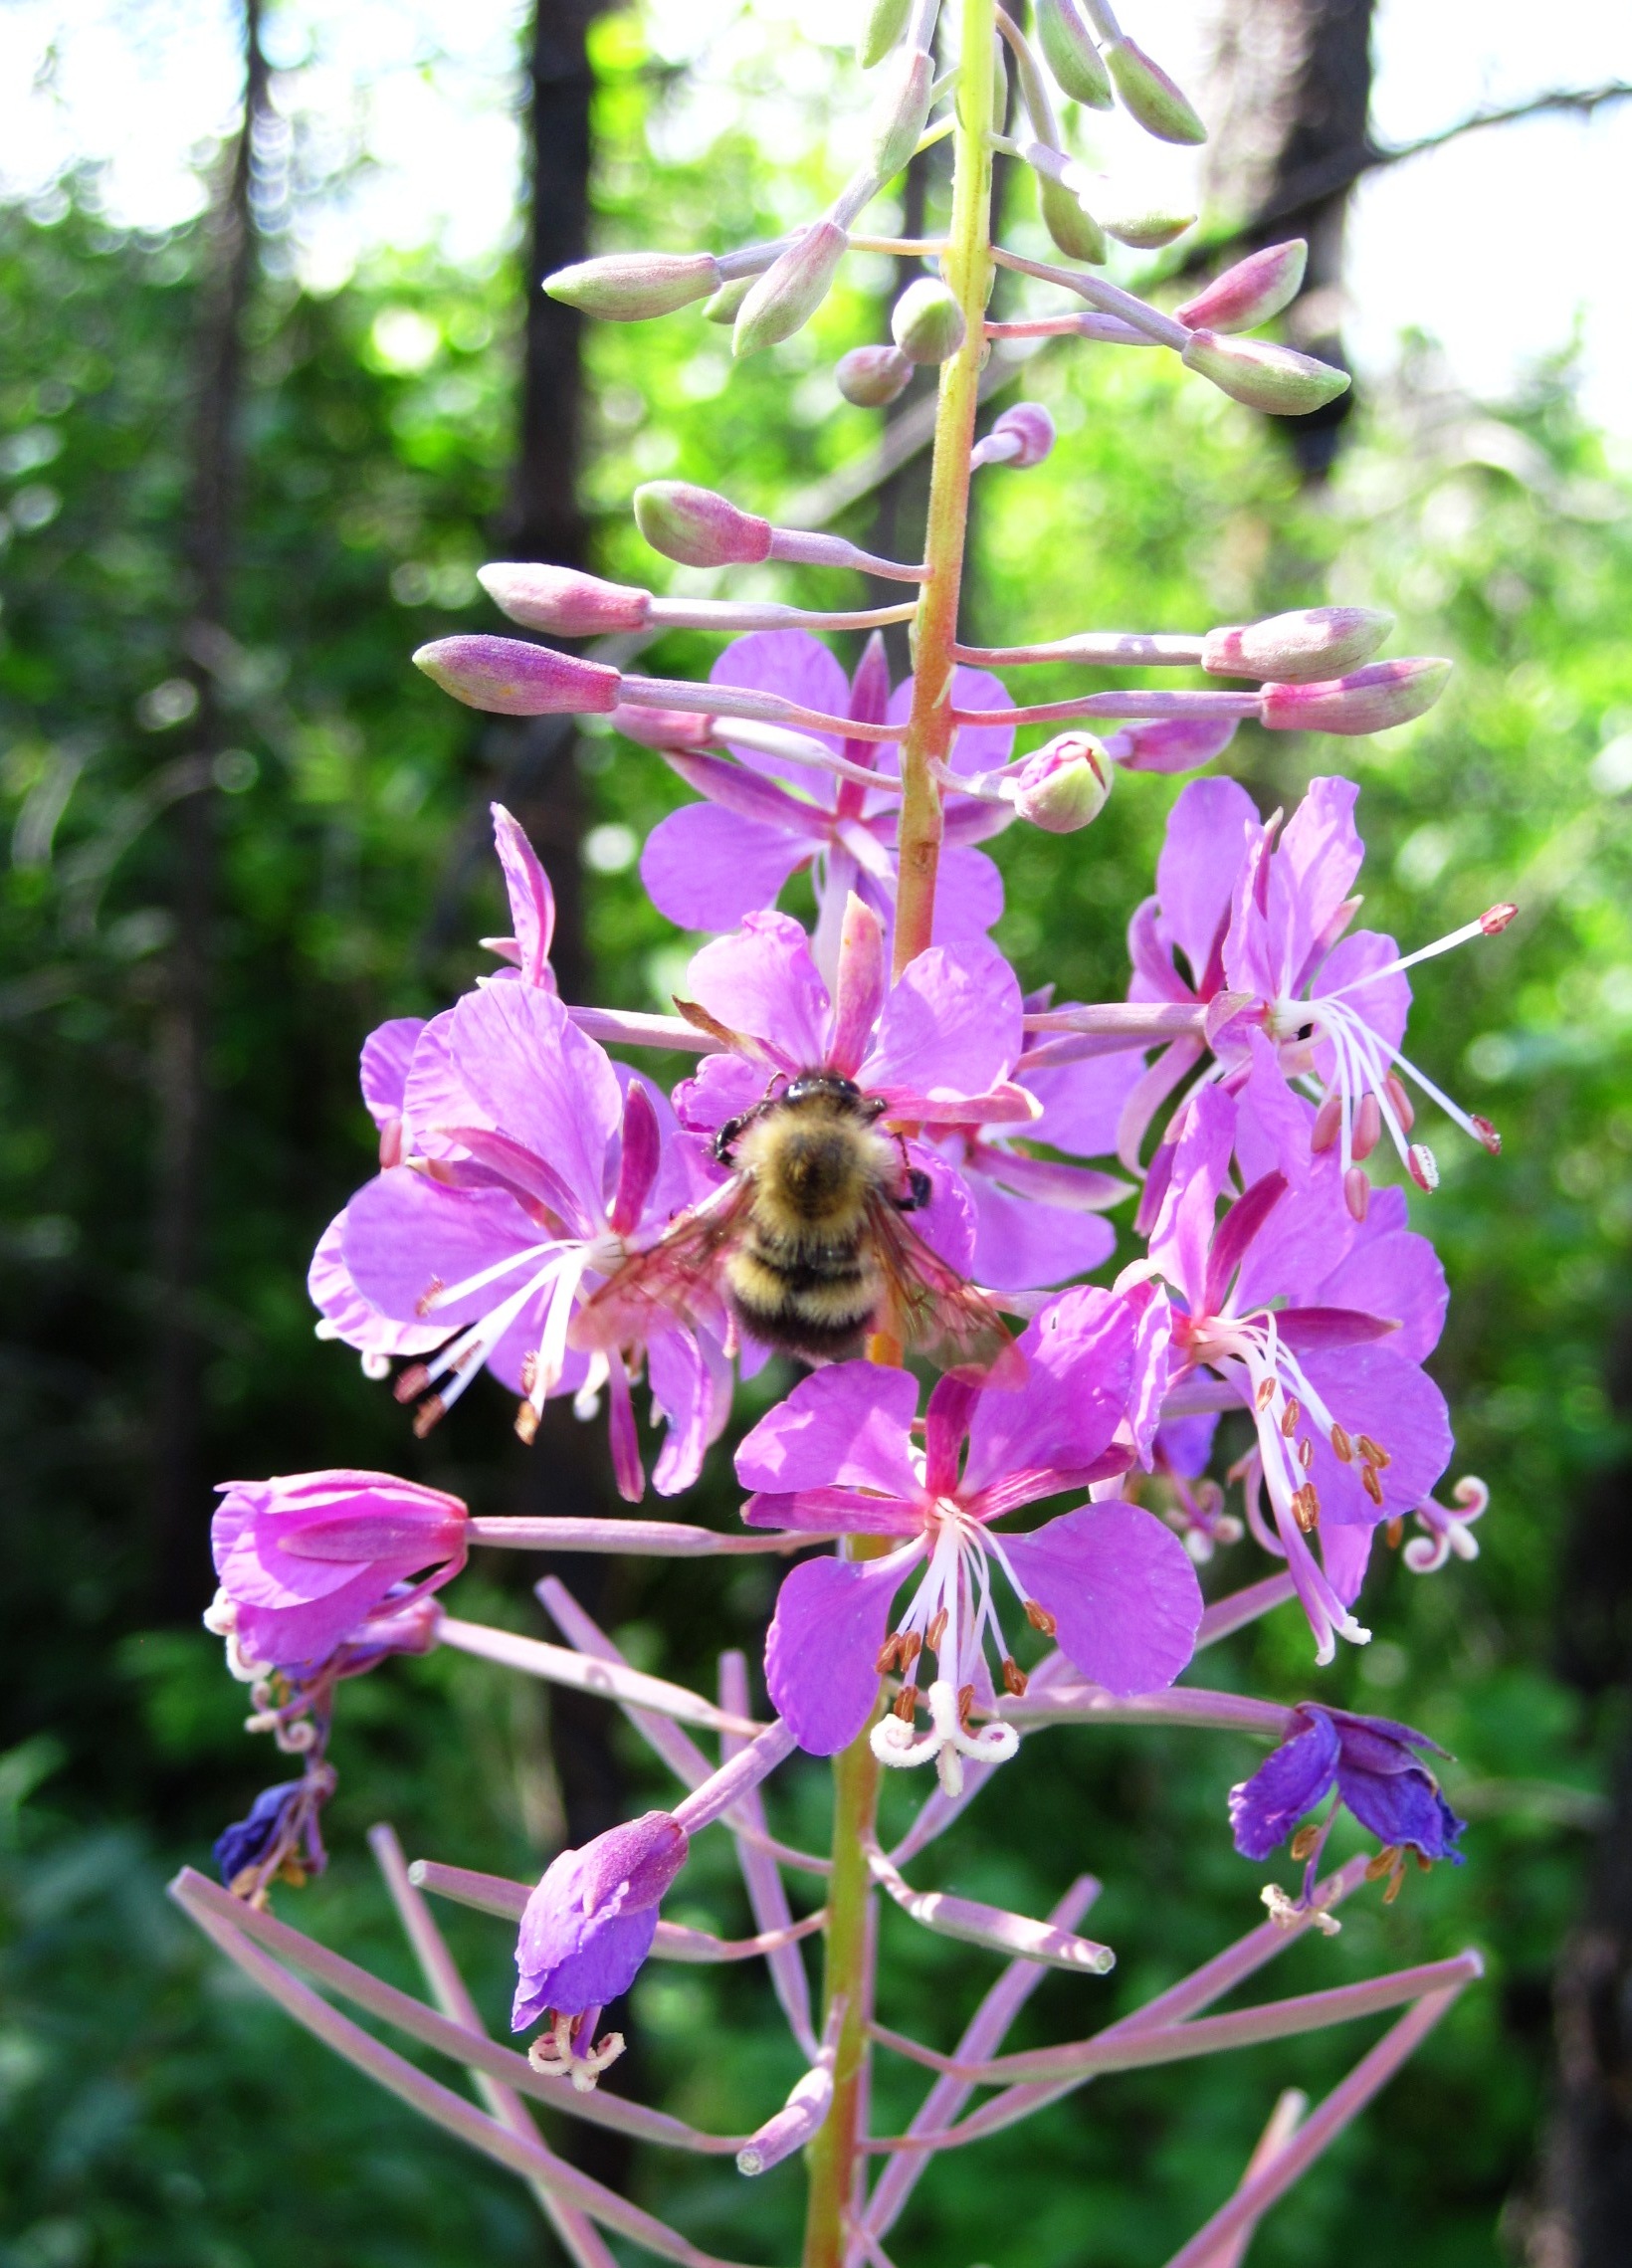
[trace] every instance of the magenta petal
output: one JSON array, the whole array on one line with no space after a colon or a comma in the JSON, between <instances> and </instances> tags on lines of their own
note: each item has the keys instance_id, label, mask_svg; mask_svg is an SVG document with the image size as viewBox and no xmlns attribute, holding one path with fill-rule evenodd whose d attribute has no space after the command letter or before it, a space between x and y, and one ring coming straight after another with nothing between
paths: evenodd
<instances>
[{"instance_id":1,"label":"magenta petal","mask_svg":"<svg viewBox=\"0 0 1632 2268\"><path fill-rule=\"evenodd\" d=\"M827 1058L834 1069L851 1078L866 1054L886 991L888 979L884 923L876 913L853 894L846 905L841 934L832 1037Z\"/></svg>"},{"instance_id":2,"label":"magenta petal","mask_svg":"<svg viewBox=\"0 0 1632 2268\"><path fill-rule=\"evenodd\" d=\"M1326 1577L1337 1597L1345 1605L1352 1605L1360 1593L1376 1532L1374 1528L1334 1524L1323 1525L1321 1532L1321 1554Z\"/></svg>"},{"instance_id":3,"label":"magenta petal","mask_svg":"<svg viewBox=\"0 0 1632 2268\"><path fill-rule=\"evenodd\" d=\"M731 1384L730 1366L718 1349L688 1330L660 1333L647 1343L647 1367L654 1403L667 1420L667 1435L654 1467L652 1484L660 1496L681 1494L697 1480L709 1446L717 1438L728 1416Z\"/></svg>"},{"instance_id":4,"label":"magenta petal","mask_svg":"<svg viewBox=\"0 0 1632 2268\"><path fill-rule=\"evenodd\" d=\"M1215 778L1190 782L1181 792L1172 808L1156 872L1157 894L1166 927L1188 961L1193 983L1200 982L1217 935L1229 913L1231 892L1245 847L1247 827L1258 824L1258 812L1246 790L1230 779Z\"/></svg>"},{"instance_id":5,"label":"magenta petal","mask_svg":"<svg viewBox=\"0 0 1632 2268\"><path fill-rule=\"evenodd\" d=\"M456 1284L512 1253L517 1255L547 1241L511 1196L503 1191L445 1189L406 1167L396 1167L376 1177L353 1197L343 1216L342 1246L344 1262L363 1297L385 1315L403 1323L433 1321L420 1313L420 1304L439 1285ZM435 1312L440 1337L491 1312L510 1291L518 1290L539 1263L522 1260L512 1273Z\"/></svg>"},{"instance_id":6,"label":"magenta petal","mask_svg":"<svg viewBox=\"0 0 1632 2268\"><path fill-rule=\"evenodd\" d=\"M955 844L943 844L939 859L931 937L932 944L952 944L985 934L1001 920L1006 902L1002 875L992 860L981 851Z\"/></svg>"},{"instance_id":7,"label":"magenta petal","mask_svg":"<svg viewBox=\"0 0 1632 2268\"><path fill-rule=\"evenodd\" d=\"M1024 1082L1044 1106L1043 1118L1029 1131L1030 1137L1080 1159L1115 1155L1122 1115L1145 1068L1141 1051L1129 1050L1053 1068L1044 1066L1024 1074Z\"/></svg>"},{"instance_id":8,"label":"magenta petal","mask_svg":"<svg viewBox=\"0 0 1632 2268\"><path fill-rule=\"evenodd\" d=\"M376 1125L383 1128L403 1116L405 1087L415 1045L424 1027L424 1019L404 1018L387 1022L370 1033L363 1046L360 1063L360 1085L363 1100Z\"/></svg>"},{"instance_id":9,"label":"magenta petal","mask_svg":"<svg viewBox=\"0 0 1632 2268\"><path fill-rule=\"evenodd\" d=\"M829 1756L847 1747L865 1727L879 1689L877 1658L885 1636L891 1604L906 1572L903 1554L895 1553L885 1560L856 1563L821 1557L796 1567L783 1581L766 1641L765 1670L770 1700L806 1753Z\"/></svg>"},{"instance_id":10,"label":"magenta petal","mask_svg":"<svg viewBox=\"0 0 1632 2268\"><path fill-rule=\"evenodd\" d=\"M849 713L850 686L842 668L831 651L809 633L795 629L752 633L735 640L719 654L710 673L711 683L776 694L805 707L842 718ZM733 748L733 753L752 771L788 777L808 788L810 772L747 749ZM833 734L815 735L836 752L840 743Z\"/></svg>"},{"instance_id":11,"label":"magenta petal","mask_svg":"<svg viewBox=\"0 0 1632 2268\"><path fill-rule=\"evenodd\" d=\"M692 1134L713 1135L731 1118L737 1117L765 1098L767 1083L765 1068L737 1056L720 1053L703 1057L694 1076L679 1083L673 1093L673 1106L680 1126Z\"/></svg>"},{"instance_id":12,"label":"magenta petal","mask_svg":"<svg viewBox=\"0 0 1632 2268\"><path fill-rule=\"evenodd\" d=\"M1218 1198L1226 1183L1236 1125L1235 1104L1216 1084L1197 1089L1189 1099L1172 1162L1171 1175L1149 1242L1149 1258L1184 1295L1194 1312L1204 1312L1205 1290Z\"/></svg>"},{"instance_id":13,"label":"magenta petal","mask_svg":"<svg viewBox=\"0 0 1632 2268\"><path fill-rule=\"evenodd\" d=\"M832 1364L801 1379L789 1396L754 1427L736 1450L736 1475L745 1488L780 1493L832 1485L877 1491L888 1496L915 1499L922 1492L911 1451L911 1425L918 1409L918 1384L910 1372L861 1361Z\"/></svg>"},{"instance_id":14,"label":"magenta petal","mask_svg":"<svg viewBox=\"0 0 1632 2268\"><path fill-rule=\"evenodd\" d=\"M837 1534L862 1534L892 1537L898 1541L920 1533L924 1523L920 1496L911 1502L898 1498L871 1495L840 1487L820 1487L784 1493L757 1493L747 1499L740 1512L744 1525L751 1529L778 1530L827 1538Z\"/></svg>"},{"instance_id":15,"label":"magenta petal","mask_svg":"<svg viewBox=\"0 0 1632 2268\"><path fill-rule=\"evenodd\" d=\"M809 941L800 924L781 914L761 912L748 915L737 931L703 948L692 961L688 974L689 995L726 1028L756 1040L783 1069L796 1072L820 1066L826 1059L830 1000L812 959Z\"/></svg>"},{"instance_id":16,"label":"magenta petal","mask_svg":"<svg viewBox=\"0 0 1632 2268\"><path fill-rule=\"evenodd\" d=\"M438 1344L446 1335L446 1325L398 1322L383 1315L356 1287L344 1258L343 1243L346 1215L343 1210L324 1232L315 1249L307 1276L307 1292L329 1328L325 1333L366 1355L405 1355L423 1352Z\"/></svg>"},{"instance_id":17,"label":"magenta petal","mask_svg":"<svg viewBox=\"0 0 1632 2268\"><path fill-rule=\"evenodd\" d=\"M982 937L953 946L931 947L911 962L883 1005L876 1046L861 1071L862 1084L878 1092L896 1090L925 1095L982 1094L1006 1077L1023 1046L1021 993L1015 973L995 946Z\"/></svg>"},{"instance_id":18,"label":"magenta petal","mask_svg":"<svg viewBox=\"0 0 1632 2268\"><path fill-rule=\"evenodd\" d=\"M772 907L792 872L811 856L820 839L815 833L807 840L706 802L683 807L660 821L648 837L640 862L641 881L657 910L683 928L719 933L735 929L749 913Z\"/></svg>"},{"instance_id":19,"label":"magenta petal","mask_svg":"<svg viewBox=\"0 0 1632 2268\"><path fill-rule=\"evenodd\" d=\"M1408 1019L1411 995L1408 977L1399 971L1361 983L1357 981L1398 958L1397 941L1386 933L1361 930L1342 938L1324 963L1310 989L1313 1002L1342 991L1346 1006L1352 1007L1391 1049L1401 1044ZM1316 1066L1322 1077L1329 1081L1335 1070L1334 1050L1323 1041L1316 1048Z\"/></svg>"},{"instance_id":20,"label":"magenta petal","mask_svg":"<svg viewBox=\"0 0 1632 2268\"><path fill-rule=\"evenodd\" d=\"M1152 1515L1118 1499L1065 1514L1027 1537L1002 1536L1003 1546L1029 1596L1054 1616L1061 1650L1087 1678L1118 1696L1153 1691L1170 1685L1191 1659L1203 1604L1194 1566L1177 1537Z\"/></svg>"},{"instance_id":21,"label":"magenta petal","mask_svg":"<svg viewBox=\"0 0 1632 2268\"><path fill-rule=\"evenodd\" d=\"M974 1276L973 1258L976 1233L976 1212L969 1183L939 1152L920 1140L908 1143L910 1165L925 1174L929 1183L929 1200L910 1215L908 1226L940 1258L961 1275Z\"/></svg>"},{"instance_id":22,"label":"magenta petal","mask_svg":"<svg viewBox=\"0 0 1632 2268\"><path fill-rule=\"evenodd\" d=\"M555 904L549 880L522 828L510 812L497 802L492 805L496 848L504 874L510 905L519 972L524 982L553 991L556 983L548 961L555 923Z\"/></svg>"},{"instance_id":23,"label":"magenta petal","mask_svg":"<svg viewBox=\"0 0 1632 2268\"><path fill-rule=\"evenodd\" d=\"M1049 1468L1075 1473L1093 1465L1113 1439L1128 1405L1137 1317L1131 1303L1100 1288L1087 1287L1067 1292L1044 1309L1018 1341L1028 1363L1024 1383L1013 1390L983 1393L973 1418L961 1494L966 1498L993 1485L1011 1471Z\"/></svg>"},{"instance_id":24,"label":"magenta petal","mask_svg":"<svg viewBox=\"0 0 1632 2268\"><path fill-rule=\"evenodd\" d=\"M604 1051L572 1024L563 1005L552 994L516 983L494 983L458 1002L450 1042L458 1074L502 1133L544 1159L577 1200L581 1217L573 1224L580 1234L594 1234L606 1223L608 1148L621 1124L624 1103L612 1065Z\"/></svg>"},{"instance_id":25,"label":"magenta petal","mask_svg":"<svg viewBox=\"0 0 1632 2268\"><path fill-rule=\"evenodd\" d=\"M1337 777L1316 777L1283 831L1269 866L1267 909L1272 957L1284 992L1298 990L1307 979L1311 955L1347 895L1363 861L1363 848L1352 820L1359 789L1353 782Z\"/></svg>"},{"instance_id":26,"label":"magenta petal","mask_svg":"<svg viewBox=\"0 0 1632 2268\"><path fill-rule=\"evenodd\" d=\"M1326 1438L1306 1415L1305 1427L1315 1446L1310 1476L1318 1491L1324 1523L1356 1523L1368 1527L1411 1510L1426 1497L1450 1460L1453 1443L1445 1397L1417 1364L1383 1342L1304 1357L1306 1375L1354 1442L1364 1434L1386 1451L1391 1461L1379 1475L1382 1503L1378 1506L1363 1492L1358 1454L1352 1464L1340 1464Z\"/></svg>"},{"instance_id":27,"label":"magenta petal","mask_svg":"<svg viewBox=\"0 0 1632 2268\"><path fill-rule=\"evenodd\" d=\"M1439 1341L1448 1303L1448 1288L1444 1268L1428 1238L1403 1230L1393 1230L1378 1236L1360 1236L1350 1254L1322 1284L1322 1302L1390 1319L1401 1328L1389 1340L1391 1351L1421 1361ZM1375 1205L1364 1227L1369 1230L1378 1209Z\"/></svg>"},{"instance_id":28,"label":"magenta petal","mask_svg":"<svg viewBox=\"0 0 1632 2268\"><path fill-rule=\"evenodd\" d=\"M452 1054L453 1010L446 1010L428 1021L421 1030L413 1052L403 1096L403 1114L410 1129L412 1151L426 1158L458 1157L467 1153L444 1130L491 1123L461 1078Z\"/></svg>"},{"instance_id":29,"label":"magenta petal","mask_svg":"<svg viewBox=\"0 0 1632 2268\"><path fill-rule=\"evenodd\" d=\"M1087 1273L1107 1259L1115 1248L1116 1235L1109 1223L1095 1214L1038 1202L1011 1194L983 1173L966 1170L965 1181L974 1207L976 1226L972 1273L978 1283L999 1291L1039 1290Z\"/></svg>"}]
</instances>

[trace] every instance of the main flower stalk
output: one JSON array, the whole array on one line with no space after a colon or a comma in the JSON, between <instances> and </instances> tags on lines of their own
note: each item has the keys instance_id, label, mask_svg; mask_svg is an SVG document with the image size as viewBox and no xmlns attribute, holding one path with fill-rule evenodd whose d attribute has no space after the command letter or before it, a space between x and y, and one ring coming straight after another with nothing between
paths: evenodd
<instances>
[{"instance_id":1,"label":"main flower stalk","mask_svg":"<svg viewBox=\"0 0 1632 2268\"><path fill-rule=\"evenodd\" d=\"M951 739L950 695L967 519L971 452L980 368L985 349L983 326L992 274L991 223L994 0L963 0L949 246L943 260L944 279L964 313L965 337L960 349L942 365L926 524L924 560L929 571L916 624L914 705L902 754L904 792L899 829L900 874L894 950L896 975L930 944L942 824L941 795L930 766L947 758Z\"/></svg>"},{"instance_id":2,"label":"main flower stalk","mask_svg":"<svg viewBox=\"0 0 1632 2268\"><path fill-rule=\"evenodd\" d=\"M942 822L941 793L930 766L948 756L952 734L950 701L986 305L992 277L991 226L994 0L963 0L950 234L942 272L964 314L965 343L941 368L924 550L928 573L915 631L915 701L902 751L903 794L898 837L900 866L894 947L896 976L931 942ZM872 2015L871 1881L867 1850L873 1839L880 1773L867 1728L835 1760L832 1856L824 1982L824 2015L843 1997L831 2112L810 2149L804 2268L842 2268L867 2113L867 2027ZM851 1538L851 1554L874 1557L889 1547L884 1539ZM872 1358L901 1360L898 1346L875 1339Z\"/></svg>"}]
</instances>

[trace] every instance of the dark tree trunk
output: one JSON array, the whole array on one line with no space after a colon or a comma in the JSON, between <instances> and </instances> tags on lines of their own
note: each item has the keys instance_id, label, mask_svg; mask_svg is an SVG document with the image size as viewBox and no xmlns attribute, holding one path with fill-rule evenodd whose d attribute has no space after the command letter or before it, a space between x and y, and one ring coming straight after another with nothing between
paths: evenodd
<instances>
[{"instance_id":1,"label":"dark tree trunk","mask_svg":"<svg viewBox=\"0 0 1632 2268\"><path fill-rule=\"evenodd\" d=\"M1303 236L1310 246L1305 289L1287 318L1296 345L1327 362L1347 368L1340 328L1345 225L1352 173L1362 166L1370 149L1367 127L1372 80L1371 35L1374 0L1226 0L1217 37L1213 114L1218 119L1210 155L1209 188L1214 201L1239 221L1243 238L1232 257L1263 244ZM1310 416L1278 421L1306 479L1317 483L1329 472L1354 401L1353 388Z\"/></svg>"},{"instance_id":2,"label":"dark tree trunk","mask_svg":"<svg viewBox=\"0 0 1632 2268\"><path fill-rule=\"evenodd\" d=\"M224 741L220 687L234 546L238 478L238 429L244 374L243 325L257 259L252 195L256 130L267 103L267 69L260 45L260 0L246 0L243 22L245 81L241 122L206 229L207 249L199 329L186 558L192 612L185 634L186 668L199 697L195 745L199 784L175 806L172 829L174 936L167 963L154 1052L157 1117L156 1205L155 1605L164 1616L192 1610L207 1570L198 1546L205 1484L200 1455L201 1387L204 1348L198 1321L208 1184L210 976L217 856L213 767Z\"/></svg>"}]
</instances>

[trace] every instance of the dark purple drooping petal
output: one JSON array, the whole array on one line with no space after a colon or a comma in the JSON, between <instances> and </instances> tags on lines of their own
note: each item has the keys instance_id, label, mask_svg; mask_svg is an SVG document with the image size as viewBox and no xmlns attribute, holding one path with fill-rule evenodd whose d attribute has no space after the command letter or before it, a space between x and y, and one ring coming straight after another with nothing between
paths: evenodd
<instances>
[{"instance_id":1,"label":"dark purple drooping petal","mask_svg":"<svg viewBox=\"0 0 1632 2268\"><path fill-rule=\"evenodd\" d=\"M1249 1780L1230 1791L1230 1812L1236 1847L1246 1857L1263 1860L1335 1785L1340 1802L1389 1849L1413 1848L1424 1861L1447 1858L1462 1863L1455 1846L1466 1824L1451 1810L1422 1755L1440 1752L1429 1738L1397 1722L1332 1711L1305 1702L1290 1714L1295 1730Z\"/></svg>"},{"instance_id":2,"label":"dark purple drooping petal","mask_svg":"<svg viewBox=\"0 0 1632 2268\"><path fill-rule=\"evenodd\" d=\"M631 1984L655 1938L660 1901L687 1860L687 1833L668 1813L656 1812L608 1831L580 1849L561 1852L542 1878L523 1912L516 1947L518 1980L511 2016L512 2030L524 2029L547 2011L575 2016L616 1998Z\"/></svg>"}]
</instances>

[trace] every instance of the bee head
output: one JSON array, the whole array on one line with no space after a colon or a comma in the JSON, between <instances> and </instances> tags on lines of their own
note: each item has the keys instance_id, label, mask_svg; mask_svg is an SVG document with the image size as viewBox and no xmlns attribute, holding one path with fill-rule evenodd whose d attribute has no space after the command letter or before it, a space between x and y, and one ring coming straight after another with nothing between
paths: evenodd
<instances>
[{"instance_id":1,"label":"bee head","mask_svg":"<svg viewBox=\"0 0 1632 2268\"><path fill-rule=\"evenodd\" d=\"M799 1074L783 1090L780 1101L796 1107L812 1101L827 1100L876 1117L883 1107L882 1103L875 1108L852 1080L834 1072L818 1070Z\"/></svg>"}]
</instances>

